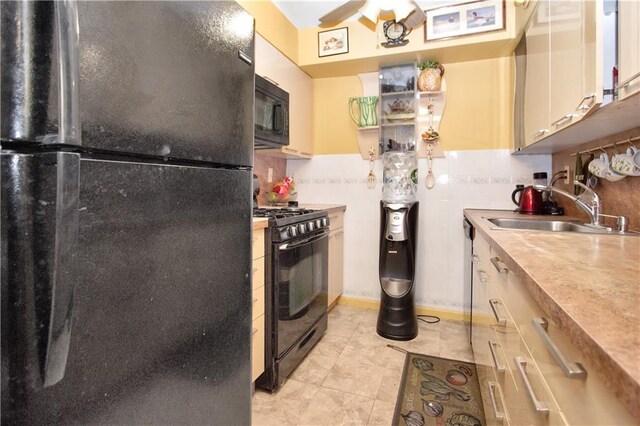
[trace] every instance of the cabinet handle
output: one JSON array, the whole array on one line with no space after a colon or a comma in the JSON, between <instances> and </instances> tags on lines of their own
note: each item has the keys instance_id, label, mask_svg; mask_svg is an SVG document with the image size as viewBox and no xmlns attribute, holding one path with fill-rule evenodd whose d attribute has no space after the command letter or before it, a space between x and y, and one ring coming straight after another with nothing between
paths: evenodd
<instances>
[{"instance_id":1,"label":"cabinet handle","mask_svg":"<svg viewBox=\"0 0 640 426\"><path fill-rule=\"evenodd\" d=\"M344 231L336 231L334 235L336 236L344 234Z\"/></svg>"},{"instance_id":2,"label":"cabinet handle","mask_svg":"<svg viewBox=\"0 0 640 426\"><path fill-rule=\"evenodd\" d=\"M257 267L253 267L252 270L253 273L255 274L258 270L258 268Z\"/></svg>"},{"instance_id":3,"label":"cabinet handle","mask_svg":"<svg viewBox=\"0 0 640 426\"><path fill-rule=\"evenodd\" d=\"M481 282L483 283L487 283L488 281L488 279L485 271L481 270L478 270L477 272Z\"/></svg>"},{"instance_id":4,"label":"cabinet handle","mask_svg":"<svg viewBox=\"0 0 640 426\"><path fill-rule=\"evenodd\" d=\"M543 401L539 400L536 396L529 380L526 373L526 369L527 361L524 357L516 356L514 358L514 362L523 382L530 401L533 407L537 414L545 416L549 416L549 409L547 404Z\"/></svg>"},{"instance_id":5,"label":"cabinet handle","mask_svg":"<svg viewBox=\"0 0 640 426\"><path fill-rule=\"evenodd\" d=\"M498 258L500 257L494 257L490 259L492 264L498 272L498 273L502 274L503 273L507 274L508 273L508 269L504 263Z\"/></svg>"},{"instance_id":6,"label":"cabinet handle","mask_svg":"<svg viewBox=\"0 0 640 426\"><path fill-rule=\"evenodd\" d=\"M504 418L504 413L499 411L498 410L496 401L495 390L497 387L499 390L499 385L497 382L489 381L487 383L489 391L489 394L491 401L496 421L503 424ZM501 390L498 391L502 394Z\"/></svg>"},{"instance_id":7,"label":"cabinet handle","mask_svg":"<svg viewBox=\"0 0 640 426\"><path fill-rule=\"evenodd\" d=\"M256 328L252 328L252 335L255 335L258 331L258 329Z\"/></svg>"},{"instance_id":8,"label":"cabinet handle","mask_svg":"<svg viewBox=\"0 0 640 426\"><path fill-rule=\"evenodd\" d=\"M617 90L629 86L631 82L632 81L640 77L640 72L638 72L622 82L617 86L616 87Z\"/></svg>"},{"instance_id":9,"label":"cabinet handle","mask_svg":"<svg viewBox=\"0 0 640 426\"><path fill-rule=\"evenodd\" d=\"M254 298L253 301L254 304L258 302L259 299L258 298Z\"/></svg>"},{"instance_id":10,"label":"cabinet handle","mask_svg":"<svg viewBox=\"0 0 640 426\"><path fill-rule=\"evenodd\" d=\"M586 379L587 373L583 366L579 363L569 362L564 356L548 334L548 321L543 317L538 317L531 320L534 329L540 337L546 347L562 370L566 377L573 379L579 379L583 380Z\"/></svg>"},{"instance_id":11,"label":"cabinet handle","mask_svg":"<svg viewBox=\"0 0 640 426\"><path fill-rule=\"evenodd\" d=\"M490 340L488 341L491 354L493 361L495 367L498 372L502 373L506 371L506 367L503 365L498 364L497 356L496 355L495 350L495 346L499 346L499 343Z\"/></svg>"},{"instance_id":12,"label":"cabinet handle","mask_svg":"<svg viewBox=\"0 0 640 426\"><path fill-rule=\"evenodd\" d=\"M534 139L538 138L544 135L544 134L549 132L549 130L547 129L541 129L539 130L531 136Z\"/></svg>"},{"instance_id":13,"label":"cabinet handle","mask_svg":"<svg viewBox=\"0 0 640 426\"><path fill-rule=\"evenodd\" d=\"M572 120L575 114L569 113L552 123L551 125L555 127L560 127L564 122Z\"/></svg>"},{"instance_id":14,"label":"cabinet handle","mask_svg":"<svg viewBox=\"0 0 640 426\"><path fill-rule=\"evenodd\" d=\"M508 319L504 318L500 317L500 316L497 311L497 307L496 305L500 302L496 299L490 299L489 302L497 322L500 325L506 325Z\"/></svg>"},{"instance_id":15,"label":"cabinet handle","mask_svg":"<svg viewBox=\"0 0 640 426\"><path fill-rule=\"evenodd\" d=\"M590 109L594 102L596 97L595 92L591 94L585 95L580 103L576 109L578 111L585 111ZM586 103L584 103L588 101L590 102Z\"/></svg>"}]
</instances>

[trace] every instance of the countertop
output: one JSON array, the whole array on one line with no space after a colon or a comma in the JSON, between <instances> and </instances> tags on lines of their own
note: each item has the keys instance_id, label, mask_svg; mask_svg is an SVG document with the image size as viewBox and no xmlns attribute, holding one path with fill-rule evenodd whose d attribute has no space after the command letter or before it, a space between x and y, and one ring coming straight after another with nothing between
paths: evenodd
<instances>
[{"instance_id":1,"label":"countertop","mask_svg":"<svg viewBox=\"0 0 640 426\"><path fill-rule=\"evenodd\" d=\"M268 219L266 218L253 218L253 222L252 229L255 231L263 229L267 227L268 225Z\"/></svg>"},{"instance_id":2,"label":"countertop","mask_svg":"<svg viewBox=\"0 0 640 426\"><path fill-rule=\"evenodd\" d=\"M496 250L505 264L521 279L530 294L556 324L564 330L569 338L597 368L597 372L636 418L640 418L640 237L593 234L561 233L515 230L492 230L481 217L524 217L509 211L481 210L465 209L464 214ZM526 216L543 220L552 220L558 218L546 216Z\"/></svg>"},{"instance_id":3,"label":"countertop","mask_svg":"<svg viewBox=\"0 0 640 426\"><path fill-rule=\"evenodd\" d=\"M346 211L346 205L340 204L300 204L298 207L300 208L318 210L326 210L329 214L333 211ZM268 226L268 218L253 218L253 225L252 229L255 231L263 229ZM264 208L268 208L272 206L260 206L258 207Z\"/></svg>"}]
</instances>

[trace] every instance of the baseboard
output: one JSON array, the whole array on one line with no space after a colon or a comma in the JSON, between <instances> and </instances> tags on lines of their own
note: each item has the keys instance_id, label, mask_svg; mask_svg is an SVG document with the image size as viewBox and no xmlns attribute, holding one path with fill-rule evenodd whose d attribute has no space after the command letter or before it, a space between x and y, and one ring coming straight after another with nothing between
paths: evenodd
<instances>
[{"instance_id":1,"label":"baseboard","mask_svg":"<svg viewBox=\"0 0 640 426\"><path fill-rule=\"evenodd\" d=\"M464 321L464 313L461 312L416 305L416 311L418 315L433 315L443 319L459 321ZM380 303L378 300L366 299L351 297L342 295L337 300L337 304L341 305L345 305L371 309L379 309Z\"/></svg>"}]
</instances>

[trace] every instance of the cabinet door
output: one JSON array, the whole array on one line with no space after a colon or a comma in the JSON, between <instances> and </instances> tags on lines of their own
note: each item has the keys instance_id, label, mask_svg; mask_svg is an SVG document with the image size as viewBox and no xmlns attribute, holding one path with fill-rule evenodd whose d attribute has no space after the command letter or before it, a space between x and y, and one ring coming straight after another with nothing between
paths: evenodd
<instances>
[{"instance_id":1,"label":"cabinet door","mask_svg":"<svg viewBox=\"0 0 640 426\"><path fill-rule=\"evenodd\" d=\"M549 6L549 66L550 70L549 83L550 96L549 131L553 132L569 124L578 117L573 115L585 94L586 81L585 64L586 41L584 34L585 7L581 1L550 1Z\"/></svg>"},{"instance_id":2,"label":"cabinet door","mask_svg":"<svg viewBox=\"0 0 640 426\"><path fill-rule=\"evenodd\" d=\"M549 0L539 2L537 14L525 32L527 53L526 58L525 97L524 113L525 119L524 129L525 133L525 144L529 145L549 134L549 90L549 76L550 72L549 65L549 25L548 18L542 18L543 14L540 10L548 9Z\"/></svg>"},{"instance_id":3,"label":"cabinet door","mask_svg":"<svg viewBox=\"0 0 640 426\"><path fill-rule=\"evenodd\" d=\"M640 91L640 14L640 2L634 1L618 1L618 75L621 86L618 92L619 100L639 91Z\"/></svg>"},{"instance_id":4,"label":"cabinet door","mask_svg":"<svg viewBox=\"0 0 640 426\"><path fill-rule=\"evenodd\" d=\"M329 272L328 276L329 280L328 285L328 305L331 307L337 300L343 291L344 257L344 233L343 228L337 228L339 229L332 230L329 236Z\"/></svg>"}]
</instances>

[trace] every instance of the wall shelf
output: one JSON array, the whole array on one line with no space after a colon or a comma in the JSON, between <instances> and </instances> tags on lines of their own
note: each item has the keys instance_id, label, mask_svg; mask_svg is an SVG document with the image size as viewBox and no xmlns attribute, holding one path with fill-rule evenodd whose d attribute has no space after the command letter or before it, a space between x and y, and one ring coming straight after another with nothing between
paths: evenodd
<instances>
[{"instance_id":1,"label":"wall shelf","mask_svg":"<svg viewBox=\"0 0 640 426\"><path fill-rule=\"evenodd\" d=\"M360 132L374 131L378 131L379 127L380 126L368 126L364 127L359 127L358 130Z\"/></svg>"},{"instance_id":2,"label":"wall shelf","mask_svg":"<svg viewBox=\"0 0 640 426\"><path fill-rule=\"evenodd\" d=\"M381 94L381 97L400 96L407 95L412 95L416 92L412 91L402 91L400 92L386 92Z\"/></svg>"}]
</instances>

